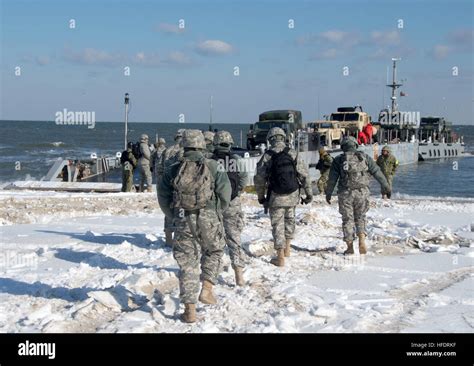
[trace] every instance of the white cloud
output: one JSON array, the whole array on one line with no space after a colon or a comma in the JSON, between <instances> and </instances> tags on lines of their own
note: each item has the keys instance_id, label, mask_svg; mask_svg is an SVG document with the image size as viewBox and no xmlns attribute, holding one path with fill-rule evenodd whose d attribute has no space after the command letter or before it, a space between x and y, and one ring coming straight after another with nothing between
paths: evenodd
<instances>
[{"instance_id":1,"label":"white cloud","mask_svg":"<svg viewBox=\"0 0 474 366\"><path fill-rule=\"evenodd\" d=\"M396 45L400 44L401 40L400 34L397 30L393 30L391 31L375 31L371 32L370 37L370 41L374 44L387 46L388 45Z\"/></svg>"},{"instance_id":2,"label":"white cloud","mask_svg":"<svg viewBox=\"0 0 474 366\"><path fill-rule=\"evenodd\" d=\"M186 28L180 28L178 25L174 24L164 23L160 23L157 28L157 31L164 33L171 34L180 34L184 33L185 29Z\"/></svg>"},{"instance_id":3,"label":"white cloud","mask_svg":"<svg viewBox=\"0 0 474 366\"><path fill-rule=\"evenodd\" d=\"M233 46L223 41L219 40L207 40L197 44L195 48L196 52L202 55L224 55L232 53L234 50Z\"/></svg>"},{"instance_id":4,"label":"white cloud","mask_svg":"<svg viewBox=\"0 0 474 366\"><path fill-rule=\"evenodd\" d=\"M112 54L108 52L103 50L99 50L92 48L86 48L80 51L76 51L69 49L65 49L63 56L65 60L73 63L89 65L115 66L125 61L124 56L119 54Z\"/></svg>"},{"instance_id":5,"label":"white cloud","mask_svg":"<svg viewBox=\"0 0 474 366\"><path fill-rule=\"evenodd\" d=\"M435 59L439 60L443 59L447 57L451 51L451 47L441 44L439 44L434 46L430 53Z\"/></svg>"},{"instance_id":6,"label":"white cloud","mask_svg":"<svg viewBox=\"0 0 474 366\"><path fill-rule=\"evenodd\" d=\"M86 48L86 49L78 51L67 49L64 52L64 59L68 62L85 65L99 65L109 67L114 67L118 65L133 65L147 67L178 66L189 66L194 64L191 58L183 53L178 51L171 52L163 56L157 53L149 53L142 51L138 52L131 56L111 53L103 50L99 50L90 48Z\"/></svg>"},{"instance_id":7,"label":"white cloud","mask_svg":"<svg viewBox=\"0 0 474 366\"><path fill-rule=\"evenodd\" d=\"M331 48L322 51L311 56L310 57L309 59L312 60L317 60L332 59L336 58L342 54L342 51L335 48Z\"/></svg>"},{"instance_id":8,"label":"white cloud","mask_svg":"<svg viewBox=\"0 0 474 366\"><path fill-rule=\"evenodd\" d=\"M349 48L354 46L360 43L360 38L358 34L354 32L348 32L340 30L330 30L316 34L312 34L299 37L296 41L297 45L303 45L324 44L330 47L332 46L345 47Z\"/></svg>"}]
</instances>

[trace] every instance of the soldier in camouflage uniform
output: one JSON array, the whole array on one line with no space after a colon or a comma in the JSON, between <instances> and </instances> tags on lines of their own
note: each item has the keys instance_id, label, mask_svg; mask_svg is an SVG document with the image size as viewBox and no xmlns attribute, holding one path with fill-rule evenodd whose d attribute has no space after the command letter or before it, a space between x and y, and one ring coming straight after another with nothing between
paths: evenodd
<instances>
[{"instance_id":1,"label":"soldier in camouflage uniform","mask_svg":"<svg viewBox=\"0 0 474 366\"><path fill-rule=\"evenodd\" d=\"M366 254L365 235L366 237L366 214L369 208L369 198L370 194L369 185L370 181L369 175L371 175L379 182L383 189L389 192L390 188L383 174L373 159L369 156L361 151L357 151L358 144L355 138L351 136L343 139L341 143L341 147L344 153L335 157L330 170L328 183L326 189L326 201L330 204L333 191L338 182L338 195L339 211L342 216L342 225L344 240L347 245L347 249L344 254L354 254L353 242L354 236L354 225L359 239L359 250L360 254Z\"/></svg>"},{"instance_id":2,"label":"soldier in camouflage uniform","mask_svg":"<svg viewBox=\"0 0 474 366\"><path fill-rule=\"evenodd\" d=\"M219 169L216 161L204 158L203 153L206 148L202 132L198 130L184 130L182 144L184 149L183 160L177 162L166 168L162 177L158 191L158 198L160 206L167 217L174 220L176 227L176 235L173 250L173 254L180 268L179 280L180 286L180 301L185 304L185 311L181 318L185 322L196 322L195 305L198 299L200 276L202 281L202 289L198 300L206 304L215 304L216 300L213 293L213 286L216 282L225 245L223 228L219 215L221 210L225 210L229 205L231 194L231 187L227 174ZM203 209L188 211L178 208L176 187L177 183L177 176L182 164L187 162L203 162L209 170L212 181L209 186L213 188L212 196Z\"/></svg>"},{"instance_id":3,"label":"soldier in camouflage uniform","mask_svg":"<svg viewBox=\"0 0 474 366\"><path fill-rule=\"evenodd\" d=\"M277 255L270 262L277 266L284 266L285 257L290 257L290 252L291 240L294 236L295 226L295 208L300 200L300 190L303 189L305 193L305 197L302 202L308 205L313 199L310 178L306 167L303 161L295 150L287 148L285 142L285 133L282 128L274 127L267 133L267 139L270 143L270 148L262 157L258 163L254 181L259 203L268 206L270 215L275 248ZM273 191L272 187L267 191L273 178L278 181L279 177L272 177L272 168L276 154L283 152L285 150L292 160L293 171L299 187L293 192L286 194L280 194Z\"/></svg>"},{"instance_id":4,"label":"soldier in camouflage uniform","mask_svg":"<svg viewBox=\"0 0 474 366\"><path fill-rule=\"evenodd\" d=\"M205 131L203 133L205 140L206 146L206 150L205 154L206 158L211 158L214 152L214 139L215 133L211 131Z\"/></svg>"},{"instance_id":5,"label":"soldier in camouflage uniform","mask_svg":"<svg viewBox=\"0 0 474 366\"><path fill-rule=\"evenodd\" d=\"M133 153L133 142L128 142L127 146L127 150L123 151L121 156L122 172L122 192L131 192L133 185L133 177L134 169L137 165L137 160Z\"/></svg>"},{"instance_id":6,"label":"soldier in camouflage uniform","mask_svg":"<svg viewBox=\"0 0 474 366\"><path fill-rule=\"evenodd\" d=\"M148 144L148 137L146 134L142 134L140 140L140 148L141 156L138 161L138 164L140 176L140 192L144 192L146 184L146 192L152 192L152 176L150 166L151 153Z\"/></svg>"},{"instance_id":7,"label":"soldier in camouflage uniform","mask_svg":"<svg viewBox=\"0 0 474 366\"><path fill-rule=\"evenodd\" d=\"M320 193L320 194L324 194L327 183L329 176L330 167L331 167L333 159L329 154L324 148L320 148L319 151L320 158L316 167L320 172L320 177L317 183L318 189Z\"/></svg>"},{"instance_id":8,"label":"soldier in camouflage uniform","mask_svg":"<svg viewBox=\"0 0 474 366\"><path fill-rule=\"evenodd\" d=\"M164 172L167 167L182 159L183 154L183 150L181 146L181 142L184 130L185 129L179 129L175 136L175 144L165 149L161 155L160 159L157 165L157 187L159 187L159 183ZM173 236L174 228L172 220L165 216L164 226L165 238L165 242L167 246L173 246Z\"/></svg>"},{"instance_id":9,"label":"soldier in camouflage uniform","mask_svg":"<svg viewBox=\"0 0 474 366\"><path fill-rule=\"evenodd\" d=\"M246 186L248 176L244 161L240 156L231 153L231 148L234 143L232 136L228 131L218 131L214 137L214 145L215 149L212 158L218 162L223 171L227 172L232 189L232 193L230 205L223 213L223 222L226 238L226 243L229 249L229 253L235 274L235 278L237 286L243 286L244 282L242 270L244 266L243 259L243 254L241 246L241 233L244 225L243 218L243 214L241 205L240 194Z\"/></svg>"},{"instance_id":10,"label":"soldier in camouflage uniform","mask_svg":"<svg viewBox=\"0 0 474 366\"><path fill-rule=\"evenodd\" d=\"M390 188L390 192L381 191L383 199L385 196L389 199L391 198L392 184L395 173L399 163L395 156L391 154L391 149L387 146L382 147L382 154L377 158L377 163L388 182Z\"/></svg>"},{"instance_id":11,"label":"soldier in camouflage uniform","mask_svg":"<svg viewBox=\"0 0 474 366\"><path fill-rule=\"evenodd\" d=\"M155 176L157 176L158 166L160 162L161 156L166 148L166 143L164 138L159 138L157 142L154 145L155 149L152 154L151 158L151 162L152 172L154 172ZM157 183L158 185L158 180Z\"/></svg>"}]
</instances>

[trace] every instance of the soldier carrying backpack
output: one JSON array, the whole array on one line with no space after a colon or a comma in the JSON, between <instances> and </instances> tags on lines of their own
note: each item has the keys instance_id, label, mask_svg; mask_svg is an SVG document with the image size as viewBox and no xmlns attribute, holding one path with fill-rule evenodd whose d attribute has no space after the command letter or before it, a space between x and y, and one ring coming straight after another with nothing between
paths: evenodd
<instances>
[{"instance_id":1,"label":"soldier carrying backpack","mask_svg":"<svg viewBox=\"0 0 474 366\"><path fill-rule=\"evenodd\" d=\"M258 163L254 181L259 203L269 207L275 249L277 253L276 257L272 259L271 263L277 266L284 266L285 258L290 256L291 240L294 236L295 226L295 208L300 200L300 190L304 191L305 197L302 201L306 204L310 203L313 199L311 183L306 166L295 150L285 146L285 132L280 127L274 127L268 132L267 139L270 143L270 148L262 157Z\"/></svg>"},{"instance_id":2,"label":"soldier carrying backpack","mask_svg":"<svg viewBox=\"0 0 474 366\"><path fill-rule=\"evenodd\" d=\"M234 142L231 134L226 131L218 131L214 136L214 153L212 158L218 162L221 169L227 173L232 189L230 206L223 212L223 222L226 238L226 243L229 249L229 253L231 261L235 274L235 278L237 286L243 286L245 282L243 278L243 255L241 245L241 233L244 226L240 195L247 183L247 173L245 167L244 160L236 154L232 154L231 149Z\"/></svg>"},{"instance_id":3,"label":"soldier carrying backpack","mask_svg":"<svg viewBox=\"0 0 474 366\"><path fill-rule=\"evenodd\" d=\"M356 228L359 241L359 250L360 254L366 254L366 246L365 242L366 232L366 214L369 208L369 200L370 192L369 188L370 176L373 176L377 180L384 190L390 193L390 187L385 177L373 159L369 156L361 151L357 151L358 143L354 137L350 136L343 139L341 143L341 147L344 153L335 157L330 169L328 182L326 188L326 201L330 204L332 193L338 182L338 195L339 211L342 215L344 240L347 245L347 249L344 254L354 254L353 242L354 236L354 225Z\"/></svg>"},{"instance_id":4,"label":"soldier carrying backpack","mask_svg":"<svg viewBox=\"0 0 474 366\"><path fill-rule=\"evenodd\" d=\"M181 318L184 322L196 322L196 314L195 309L198 298L200 277L202 281L202 288L198 300L206 304L215 304L216 300L213 293L213 285L217 282L217 278L225 245L223 227L220 220L220 211L226 209L229 205L231 194L231 188L227 174L219 169L216 161L205 158L203 154L206 148L204 137L200 130L184 130L182 140L182 146L184 150L182 159L169 166L164 170L158 191L158 200L162 210L168 218L173 220L175 231L173 254L180 268L179 280L180 284L180 300L186 306Z\"/></svg>"}]
</instances>

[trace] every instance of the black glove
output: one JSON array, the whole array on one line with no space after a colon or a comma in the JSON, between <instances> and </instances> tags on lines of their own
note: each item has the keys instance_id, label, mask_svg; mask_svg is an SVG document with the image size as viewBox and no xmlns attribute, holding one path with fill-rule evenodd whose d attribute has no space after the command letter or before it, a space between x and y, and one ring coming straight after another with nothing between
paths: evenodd
<instances>
[{"instance_id":1,"label":"black glove","mask_svg":"<svg viewBox=\"0 0 474 366\"><path fill-rule=\"evenodd\" d=\"M326 195L326 202L329 204L331 204L331 195Z\"/></svg>"},{"instance_id":2,"label":"black glove","mask_svg":"<svg viewBox=\"0 0 474 366\"><path fill-rule=\"evenodd\" d=\"M303 200L302 198L302 203L304 204L308 204L312 202L313 198L313 196L311 195L307 195Z\"/></svg>"},{"instance_id":3,"label":"black glove","mask_svg":"<svg viewBox=\"0 0 474 366\"><path fill-rule=\"evenodd\" d=\"M386 191L386 195L388 199L391 199L391 191Z\"/></svg>"},{"instance_id":4,"label":"black glove","mask_svg":"<svg viewBox=\"0 0 474 366\"><path fill-rule=\"evenodd\" d=\"M265 197L259 197L258 200L259 204L263 205L264 203L265 205L266 201Z\"/></svg>"}]
</instances>

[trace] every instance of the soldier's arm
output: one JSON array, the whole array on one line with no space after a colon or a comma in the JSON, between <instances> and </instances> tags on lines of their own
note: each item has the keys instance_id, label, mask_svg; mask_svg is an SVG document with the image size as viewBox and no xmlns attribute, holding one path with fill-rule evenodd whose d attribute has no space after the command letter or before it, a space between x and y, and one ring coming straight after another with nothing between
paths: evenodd
<instances>
[{"instance_id":1,"label":"soldier's arm","mask_svg":"<svg viewBox=\"0 0 474 366\"><path fill-rule=\"evenodd\" d=\"M160 207L164 214L168 217L173 217L173 211L171 206L173 199L172 173L173 166L165 171L159 183L159 188L157 191L158 200Z\"/></svg>"},{"instance_id":2,"label":"soldier's arm","mask_svg":"<svg viewBox=\"0 0 474 366\"><path fill-rule=\"evenodd\" d=\"M336 159L334 159L331 166L329 173L329 176L327 184L325 191L326 196L330 196L333 192L338 180L339 180L340 172L339 174L340 170L339 161Z\"/></svg>"},{"instance_id":3,"label":"soldier's arm","mask_svg":"<svg viewBox=\"0 0 474 366\"><path fill-rule=\"evenodd\" d=\"M297 163L296 168L297 168L298 178L305 192L306 196L312 196L311 180L308 171L304 162L302 158L298 155L296 159L297 159Z\"/></svg>"},{"instance_id":4,"label":"soldier's arm","mask_svg":"<svg viewBox=\"0 0 474 366\"><path fill-rule=\"evenodd\" d=\"M215 182L215 190L221 210L225 210L229 206L231 199L232 189L227 173L216 169Z\"/></svg>"},{"instance_id":5,"label":"soldier's arm","mask_svg":"<svg viewBox=\"0 0 474 366\"><path fill-rule=\"evenodd\" d=\"M269 162L271 158L266 152L262 157L257 164L255 177L254 178L254 183L256 191L258 198L262 198L265 197L266 190L267 186L267 180L269 176Z\"/></svg>"},{"instance_id":6,"label":"soldier's arm","mask_svg":"<svg viewBox=\"0 0 474 366\"><path fill-rule=\"evenodd\" d=\"M388 191L390 190L389 185L385 177L385 176L379 167L375 162L370 156L366 155L366 157L368 165L368 170L371 175L377 180L383 189Z\"/></svg>"},{"instance_id":7,"label":"soldier's arm","mask_svg":"<svg viewBox=\"0 0 474 366\"><path fill-rule=\"evenodd\" d=\"M324 160L324 165L327 167L331 167L333 160L333 158L329 155L327 155Z\"/></svg>"},{"instance_id":8,"label":"soldier's arm","mask_svg":"<svg viewBox=\"0 0 474 366\"><path fill-rule=\"evenodd\" d=\"M136 168L136 166L138 162L136 158L133 154L134 153L129 153L128 158L129 156L129 160L134 168L135 166Z\"/></svg>"},{"instance_id":9,"label":"soldier's arm","mask_svg":"<svg viewBox=\"0 0 474 366\"><path fill-rule=\"evenodd\" d=\"M377 159L376 164L380 167L382 167L383 164L382 159L382 155L380 155Z\"/></svg>"},{"instance_id":10,"label":"soldier's arm","mask_svg":"<svg viewBox=\"0 0 474 366\"><path fill-rule=\"evenodd\" d=\"M237 162L237 166L239 174L239 186L241 192L245 188L248 183L248 174L246 160L238 157Z\"/></svg>"},{"instance_id":11,"label":"soldier's arm","mask_svg":"<svg viewBox=\"0 0 474 366\"><path fill-rule=\"evenodd\" d=\"M151 155L149 147L144 142L141 147L142 153L144 158L147 158L145 159L150 160L150 155Z\"/></svg>"},{"instance_id":12,"label":"soldier's arm","mask_svg":"<svg viewBox=\"0 0 474 366\"><path fill-rule=\"evenodd\" d=\"M393 172L394 174L397 169L399 165L399 161L393 156Z\"/></svg>"}]
</instances>

